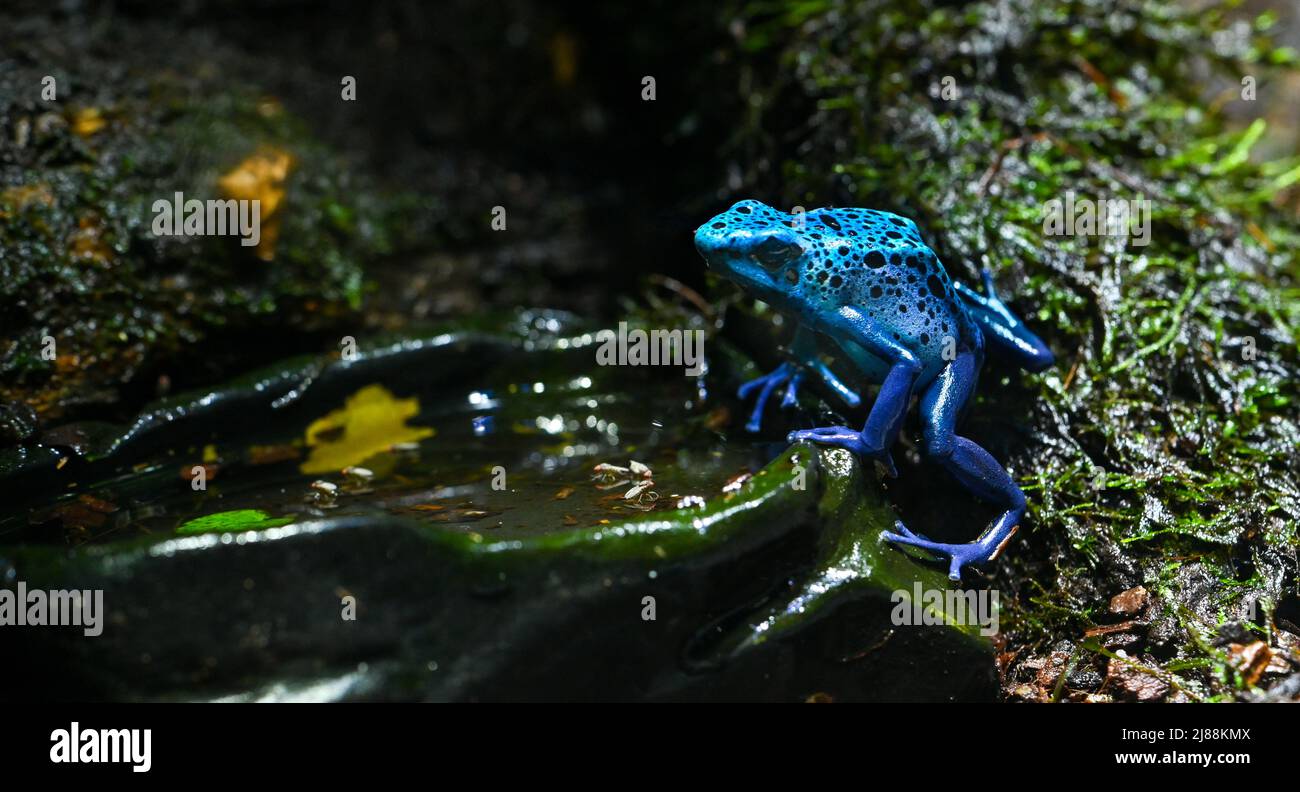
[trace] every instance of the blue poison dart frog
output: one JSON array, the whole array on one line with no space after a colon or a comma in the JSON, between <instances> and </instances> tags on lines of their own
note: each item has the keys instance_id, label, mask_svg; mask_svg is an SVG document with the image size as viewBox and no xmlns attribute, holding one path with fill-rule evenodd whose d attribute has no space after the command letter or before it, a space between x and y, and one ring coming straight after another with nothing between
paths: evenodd
<instances>
[{"instance_id":1,"label":"blue poison dart frog","mask_svg":"<svg viewBox=\"0 0 1300 792\"><path fill-rule=\"evenodd\" d=\"M1003 467L984 448L954 432L958 417L975 389L987 338L1005 349L1023 369L1038 372L1054 364L1052 353L995 294L990 273L983 272L984 295L951 280L934 251L923 242L913 221L891 213L865 209L818 209L794 216L753 200L744 200L705 223L696 231L695 245L708 264L796 323L788 362L740 388L741 399L757 392L757 401L747 429L758 431L767 401L776 389L785 385L783 407L794 404L801 381L810 372L853 408L861 398L818 359L814 332L832 338L858 373L882 386L862 430L833 426L790 432L787 439L836 446L882 463L892 477L897 475L889 450L896 440L913 393L919 394L926 454L940 462L970 492L1004 510L976 541L964 544L935 543L896 522L896 532L881 532L884 539L934 552L950 559L949 578L959 581L962 567L994 561L1018 528L1026 507L1025 496Z\"/></svg>"}]
</instances>

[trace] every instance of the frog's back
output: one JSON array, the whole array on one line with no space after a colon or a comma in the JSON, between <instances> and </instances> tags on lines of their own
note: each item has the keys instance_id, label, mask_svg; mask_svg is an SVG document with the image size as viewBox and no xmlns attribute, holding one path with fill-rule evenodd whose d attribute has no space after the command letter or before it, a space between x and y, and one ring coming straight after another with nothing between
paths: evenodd
<instances>
[{"instance_id":1,"label":"frog's back","mask_svg":"<svg viewBox=\"0 0 1300 792\"><path fill-rule=\"evenodd\" d=\"M921 378L927 380L945 364L944 354L976 343L977 333L957 295L951 280L934 251L923 242L915 224L906 218L884 211L846 208L813 210L807 214L805 236L813 245L810 278L826 304L856 306L899 341L915 351L925 367Z\"/></svg>"}]
</instances>

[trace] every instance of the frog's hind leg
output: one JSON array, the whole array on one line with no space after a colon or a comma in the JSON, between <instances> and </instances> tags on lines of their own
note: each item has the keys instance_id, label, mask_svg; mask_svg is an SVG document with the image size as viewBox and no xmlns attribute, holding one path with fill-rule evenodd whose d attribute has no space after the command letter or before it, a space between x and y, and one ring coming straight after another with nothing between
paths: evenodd
<instances>
[{"instance_id":1,"label":"frog's hind leg","mask_svg":"<svg viewBox=\"0 0 1300 792\"><path fill-rule=\"evenodd\" d=\"M962 567L968 564L978 565L994 560L1018 528L1026 507L1024 495L1003 467L985 450L974 442L954 433L956 420L972 392L979 368L979 356L973 352L964 352L948 365L922 395L920 407L925 425L926 454L938 461L968 490L983 500L1000 506L1005 510L975 542L964 544L950 544L933 542L910 532L900 522L897 526L899 533L883 532L882 537L893 542L915 546L950 557L949 579L960 580Z\"/></svg>"},{"instance_id":2,"label":"frog's hind leg","mask_svg":"<svg viewBox=\"0 0 1300 792\"><path fill-rule=\"evenodd\" d=\"M1042 371L1054 364L1055 358L1047 345L1024 324L997 295L991 273L986 269L981 272L985 293L981 294L958 282L953 282L956 292L963 302L968 314L980 327L984 335L1011 356L1020 367L1032 372Z\"/></svg>"}]
</instances>

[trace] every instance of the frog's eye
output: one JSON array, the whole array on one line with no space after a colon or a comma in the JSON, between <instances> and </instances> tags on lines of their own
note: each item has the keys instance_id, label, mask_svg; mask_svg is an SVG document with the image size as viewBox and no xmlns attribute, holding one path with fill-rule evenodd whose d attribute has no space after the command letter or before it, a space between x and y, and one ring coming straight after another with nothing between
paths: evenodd
<instances>
[{"instance_id":1,"label":"frog's eye","mask_svg":"<svg viewBox=\"0 0 1300 792\"><path fill-rule=\"evenodd\" d=\"M802 249L796 240L775 235L771 235L762 240L753 250L753 254L756 260L768 270L775 270L794 260L802 253Z\"/></svg>"}]
</instances>

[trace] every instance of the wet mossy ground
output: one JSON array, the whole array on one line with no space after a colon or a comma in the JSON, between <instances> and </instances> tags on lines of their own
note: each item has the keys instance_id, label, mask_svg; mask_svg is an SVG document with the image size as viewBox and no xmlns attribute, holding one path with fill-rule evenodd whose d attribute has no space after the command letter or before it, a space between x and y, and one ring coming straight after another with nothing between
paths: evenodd
<instances>
[{"instance_id":1,"label":"wet mossy ground","mask_svg":"<svg viewBox=\"0 0 1300 792\"><path fill-rule=\"evenodd\" d=\"M1269 16L1244 21L1217 7L1194 13L1163 2L852 3L829 0L795 6L749 5L739 45L776 59L756 58L745 79L762 86L736 164L789 205L865 205L914 217L955 278L976 284L979 268L990 267L1003 295L1057 351L1057 367L1033 377L990 362L965 430L1006 462L1031 501L1031 523L991 582L1010 600L1004 667L1007 695L1030 700L1145 697L1124 675L1128 666L1159 682L1155 697L1207 700L1253 695L1284 677L1297 658L1297 521L1300 517L1300 263L1296 259L1299 157L1261 161L1250 154L1266 127L1261 118L1243 128L1227 123L1227 106L1245 116L1242 77L1263 85L1294 70L1295 52L1268 44ZM1145 198L1151 202L1151 244L1139 247L1132 238L1045 235L1044 206L1069 194L1082 198ZM1137 611L1111 612L1110 598L1140 584L1154 596ZM936 476L930 467L917 467L902 478ZM1208 98L1205 89L1218 79L1225 92Z\"/></svg>"}]
</instances>

